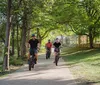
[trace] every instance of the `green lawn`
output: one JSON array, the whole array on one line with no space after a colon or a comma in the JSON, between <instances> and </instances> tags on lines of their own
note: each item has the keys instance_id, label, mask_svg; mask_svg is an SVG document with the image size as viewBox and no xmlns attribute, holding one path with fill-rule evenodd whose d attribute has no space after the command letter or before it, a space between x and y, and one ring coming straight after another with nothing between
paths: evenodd
<instances>
[{"instance_id":1,"label":"green lawn","mask_svg":"<svg viewBox=\"0 0 100 85\"><path fill-rule=\"evenodd\" d=\"M79 48L76 48L72 49L67 49L65 50L64 48L64 52L62 54L63 58L66 62L72 72L76 78L80 78L85 81L90 82L100 83L100 49L93 49L89 50L91 49L86 50L86 49L83 50Z\"/></svg>"}]
</instances>

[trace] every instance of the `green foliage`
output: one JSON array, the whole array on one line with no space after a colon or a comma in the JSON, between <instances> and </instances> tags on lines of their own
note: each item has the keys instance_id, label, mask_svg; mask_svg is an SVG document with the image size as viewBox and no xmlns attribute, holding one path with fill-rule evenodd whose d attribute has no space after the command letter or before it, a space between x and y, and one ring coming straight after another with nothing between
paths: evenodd
<instances>
[{"instance_id":1,"label":"green foliage","mask_svg":"<svg viewBox=\"0 0 100 85\"><path fill-rule=\"evenodd\" d=\"M77 3L77 9L78 9L76 17L74 22L72 22L74 27L72 28L75 29L76 33L82 34L86 34L89 35L89 29L94 29L92 30L93 34L95 31L98 32L100 31L96 31L97 29L96 30L97 26L96 25L100 24L99 18L100 16L99 14L100 10L98 10L99 5L98 4L99 1L100 4L99 0L98 2L95 0L91 1L92 0L88 1L90 0L85 0L81 1L78 5ZM95 36L94 34L93 36Z\"/></svg>"},{"instance_id":2,"label":"green foliage","mask_svg":"<svg viewBox=\"0 0 100 85\"><path fill-rule=\"evenodd\" d=\"M24 21L27 29L26 32L27 32L26 37L29 40L28 31L30 31L29 35L33 33L36 33L38 38L40 39L43 45L50 39L53 41L58 35L70 35L74 33L78 35L84 35L82 34L89 35L91 29L91 34L93 39L100 36L100 0L12 0L11 13L12 20L11 27L12 28L11 31L12 38L11 39L11 45L12 47L15 46L14 49L16 50L19 43L19 49L21 49L21 45L20 45L22 38L22 34L23 30L21 29L25 29L23 26ZM6 42L5 41L5 30L6 26L7 10L7 0L0 0L0 37L0 41ZM18 41L17 39L17 31L19 32L18 37ZM11 59L11 61L13 64L15 60ZM25 16L24 18L24 13L26 13L27 19ZM18 52L15 52L15 56L17 53ZM15 43L13 44L13 39ZM15 32L13 30L14 28ZM12 35L13 34L15 35ZM17 43L18 42L18 45Z\"/></svg>"},{"instance_id":3,"label":"green foliage","mask_svg":"<svg viewBox=\"0 0 100 85\"><path fill-rule=\"evenodd\" d=\"M0 61L0 65L4 64L2 63L4 62Z\"/></svg>"},{"instance_id":4,"label":"green foliage","mask_svg":"<svg viewBox=\"0 0 100 85\"><path fill-rule=\"evenodd\" d=\"M14 57L11 57L10 60L10 65L12 65L19 66L24 64L24 61L21 59L20 58L18 59Z\"/></svg>"},{"instance_id":5,"label":"green foliage","mask_svg":"<svg viewBox=\"0 0 100 85\"><path fill-rule=\"evenodd\" d=\"M0 14L2 14L2 18L4 16L5 18L6 13L6 9L7 5L5 4L7 4L7 0L0 0Z\"/></svg>"}]
</instances>

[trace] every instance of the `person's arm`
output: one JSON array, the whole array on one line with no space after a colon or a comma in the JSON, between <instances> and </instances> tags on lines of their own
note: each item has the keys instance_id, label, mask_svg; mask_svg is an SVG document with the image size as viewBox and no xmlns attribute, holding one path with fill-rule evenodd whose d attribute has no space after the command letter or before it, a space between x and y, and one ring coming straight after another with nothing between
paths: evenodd
<instances>
[{"instance_id":1,"label":"person's arm","mask_svg":"<svg viewBox=\"0 0 100 85\"><path fill-rule=\"evenodd\" d=\"M40 49L40 43L38 39L37 48Z\"/></svg>"}]
</instances>

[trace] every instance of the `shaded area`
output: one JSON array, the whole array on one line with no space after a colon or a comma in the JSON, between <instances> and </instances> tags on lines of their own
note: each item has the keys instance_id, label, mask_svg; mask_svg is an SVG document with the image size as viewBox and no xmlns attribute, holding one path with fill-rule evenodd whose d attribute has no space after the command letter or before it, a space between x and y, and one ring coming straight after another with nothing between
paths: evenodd
<instances>
[{"instance_id":1,"label":"shaded area","mask_svg":"<svg viewBox=\"0 0 100 85\"><path fill-rule=\"evenodd\" d=\"M38 63L39 64L35 65L35 69L32 69L32 71L28 71L28 65L26 65L20 69L16 71L17 72L11 74L8 76L1 79L0 80L0 85L90 85L90 83L86 83L84 79L81 78L81 79L78 78L74 79L66 65L66 64L60 57L59 65L57 66L55 66L54 62L53 64L54 57L50 57L52 58L48 60L46 60L44 55L42 55L42 58L40 55L38 62ZM81 81L83 82L80 82Z\"/></svg>"},{"instance_id":2,"label":"shaded area","mask_svg":"<svg viewBox=\"0 0 100 85\"><path fill-rule=\"evenodd\" d=\"M69 78L70 76L65 73L65 77L62 70L61 72L60 69L66 70L64 72L67 72L65 64L61 63L59 66L59 67L56 68L54 65L54 68L53 66L53 65L50 66L50 64L46 65L42 64L37 66L36 69L31 70L33 71L28 71L27 69L27 65L20 70L19 70L16 72L3 79L0 79L0 85L91 85L85 82L81 82L81 83L77 81L83 81L82 79L73 79ZM75 83L76 80L77 82ZM53 67L52 69L51 66L52 67ZM62 72L62 76L61 74Z\"/></svg>"},{"instance_id":3,"label":"shaded area","mask_svg":"<svg viewBox=\"0 0 100 85\"><path fill-rule=\"evenodd\" d=\"M89 50L74 51L74 52L70 54L66 54L69 52L64 52L64 54L62 54L63 58L66 62L67 65L76 77L76 78L80 78L84 81L82 82L87 82L87 84L94 85L97 83L99 83L98 85L100 84L99 80L100 80L100 49L87 49Z\"/></svg>"},{"instance_id":4,"label":"shaded area","mask_svg":"<svg viewBox=\"0 0 100 85\"><path fill-rule=\"evenodd\" d=\"M12 80L3 80L1 81L0 79L0 85L76 85L75 83L72 83L76 80L69 80L65 79L67 80L57 79L43 79L39 78L41 79L26 79ZM85 85L89 85L91 84L82 83L84 84L80 83L77 83L77 85Z\"/></svg>"},{"instance_id":5,"label":"shaded area","mask_svg":"<svg viewBox=\"0 0 100 85\"><path fill-rule=\"evenodd\" d=\"M69 70L65 65L65 64L62 59L60 59L59 64L59 66L55 66L54 62L53 64L54 57L51 57L51 59L47 60L43 57L45 57L44 55L41 57L39 57L38 63L39 64L35 65L35 69L32 69L32 71L28 71L28 65L26 65L19 70L14 73L13 73L8 76L1 79L0 80L0 85L76 85L75 82L75 80L71 74Z\"/></svg>"}]
</instances>

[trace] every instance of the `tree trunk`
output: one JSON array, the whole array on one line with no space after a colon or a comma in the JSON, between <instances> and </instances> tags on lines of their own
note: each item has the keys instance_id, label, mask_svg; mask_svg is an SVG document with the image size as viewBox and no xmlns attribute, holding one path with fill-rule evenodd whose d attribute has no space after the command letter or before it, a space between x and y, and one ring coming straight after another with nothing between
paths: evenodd
<instances>
[{"instance_id":1,"label":"tree trunk","mask_svg":"<svg viewBox=\"0 0 100 85\"><path fill-rule=\"evenodd\" d=\"M41 38L40 38L38 39L41 46L42 40Z\"/></svg>"},{"instance_id":2,"label":"tree trunk","mask_svg":"<svg viewBox=\"0 0 100 85\"><path fill-rule=\"evenodd\" d=\"M61 42L63 46L64 44L63 39L63 35L61 35Z\"/></svg>"},{"instance_id":3,"label":"tree trunk","mask_svg":"<svg viewBox=\"0 0 100 85\"><path fill-rule=\"evenodd\" d=\"M21 57L26 57L26 38L27 26L27 15L26 10L24 10L23 19L22 34L21 45Z\"/></svg>"},{"instance_id":4,"label":"tree trunk","mask_svg":"<svg viewBox=\"0 0 100 85\"><path fill-rule=\"evenodd\" d=\"M8 70L9 70L9 58L10 44L10 34L11 20L11 13L10 15L11 9L11 0L8 0L7 5L7 19L6 32L5 37L6 35L5 42L4 54L3 67L3 71Z\"/></svg>"},{"instance_id":5,"label":"tree trunk","mask_svg":"<svg viewBox=\"0 0 100 85\"><path fill-rule=\"evenodd\" d=\"M90 28L89 31L89 40L90 48L93 48L93 39L92 28Z\"/></svg>"},{"instance_id":6,"label":"tree trunk","mask_svg":"<svg viewBox=\"0 0 100 85\"><path fill-rule=\"evenodd\" d=\"M30 38L30 28L27 32L27 42Z\"/></svg>"},{"instance_id":7,"label":"tree trunk","mask_svg":"<svg viewBox=\"0 0 100 85\"><path fill-rule=\"evenodd\" d=\"M20 55L19 52L20 54L19 42L19 33L18 24L18 20L17 22L17 57L21 56Z\"/></svg>"},{"instance_id":8,"label":"tree trunk","mask_svg":"<svg viewBox=\"0 0 100 85\"><path fill-rule=\"evenodd\" d=\"M78 35L78 44L80 47L81 43L81 35Z\"/></svg>"},{"instance_id":9,"label":"tree trunk","mask_svg":"<svg viewBox=\"0 0 100 85\"><path fill-rule=\"evenodd\" d=\"M26 42L27 44L30 39L30 30L31 32L30 28L28 31L27 29L27 38ZM26 48L26 51L29 52L29 50L30 49Z\"/></svg>"},{"instance_id":10,"label":"tree trunk","mask_svg":"<svg viewBox=\"0 0 100 85\"><path fill-rule=\"evenodd\" d=\"M14 55L14 46L15 48L14 42L15 30L13 26L12 27L12 50L11 55Z\"/></svg>"}]
</instances>

